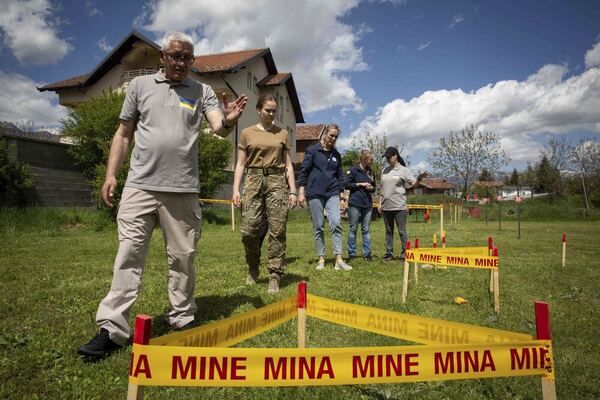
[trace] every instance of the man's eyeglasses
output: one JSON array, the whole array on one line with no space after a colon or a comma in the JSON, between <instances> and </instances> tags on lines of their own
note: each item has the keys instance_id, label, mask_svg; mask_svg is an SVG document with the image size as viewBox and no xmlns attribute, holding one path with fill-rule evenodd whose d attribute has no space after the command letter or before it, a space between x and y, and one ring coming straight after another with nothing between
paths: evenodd
<instances>
[{"instance_id":1,"label":"man's eyeglasses","mask_svg":"<svg viewBox=\"0 0 600 400\"><path fill-rule=\"evenodd\" d=\"M164 54L166 54L171 61L179 63L182 62L186 64L190 64L194 61L195 57L193 55L189 55L173 54L163 50Z\"/></svg>"}]
</instances>

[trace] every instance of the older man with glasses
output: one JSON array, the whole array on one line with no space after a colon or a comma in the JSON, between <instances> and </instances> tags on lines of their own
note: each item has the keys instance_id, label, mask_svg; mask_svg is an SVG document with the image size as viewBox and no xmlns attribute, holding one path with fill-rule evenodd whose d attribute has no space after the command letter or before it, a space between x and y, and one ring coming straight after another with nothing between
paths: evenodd
<instances>
[{"instance_id":1,"label":"older man with glasses","mask_svg":"<svg viewBox=\"0 0 600 400\"><path fill-rule=\"evenodd\" d=\"M198 137L203 114L215 133L222 137L227 137L245 108L247 98L244 94L229 104L224 94L222 109L213 90L208 86L189 78L188 74L194 58L194 46L190 37L182 33L171 33L165 38L159 54L163 67L157 74L134 78L129 85L120 116L120 123L112 141L102 193L105 204L111 208L117 185L116 175L127 155L131 141L135 142L130 161L130 168L121 197L117 219L118 225L119 247L116 257L110 291L100 304L95 318L100 332L87 343L78 348L78 353L88 360L98 360L121 348L131 335L128 321L130 310L137 297L152 231L156 224L160 225L164 238L168 264L168 295L171 306L164 319L175 329L192 328L197 307L194 300L195 278L194 260L196 245L201 233L201 212L198 201L199 184L198 167Z\"/></svg>"}]
</instances>

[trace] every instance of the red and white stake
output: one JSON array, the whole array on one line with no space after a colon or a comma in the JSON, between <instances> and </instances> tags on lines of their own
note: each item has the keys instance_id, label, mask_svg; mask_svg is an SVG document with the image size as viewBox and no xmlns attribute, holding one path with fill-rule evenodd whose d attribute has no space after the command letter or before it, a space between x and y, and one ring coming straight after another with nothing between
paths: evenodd
<instances>
[{"instance_id":1,"label":"red and white stake","mask_svg":"<svg viewBox=\"0 0 600 400\"><path fill-rule=\"evenodd\" d=\"M306 284L305 280L298 283L298 296L297 300L298 316L298 348L306 348L306 305L307 301Z\"/></svg>"},{"instance_id":2,"label":"red and white stake","mask_svg":"<svg viewBox=\"0 0 600 400\"><path fill-rule=\"evenodd\" d=\"M535 301L536 335L538 340L551 340L549 309L548 303L539 301ZM542 392L542 398L545 400L556 400L556 396L555 379L545 376L541 378ZM548 368L553 368L553 360L550 359L551 366ZM552 369L549 369L548 372L553 373Z\"/></svg>"},{"instance_id":3,"label":"red and white stake","mask_svg":"<svg viewBox=\"0 0 600 400\"><path fill-rule=\"evenodd\" d=\"M137 315L135 321L133 343L144 345L148 345L151 337L152 321L152 317L147 315ZM133 383L129 383L128 386L127 400L143 400L144 394L144 387ZM134 366L135 355L132 350L130 362L130 375Z\"/></svg>"},{"instance_id":4,"label":"red and white stake","mask_svg":"<svg viewBox=\"0 0 600 400\"><path fill-rule=\"evenodd\" d=\"M405 256L404 264L403 279L402 298L402 302L405 303L406 302L408 286L409 270L409 264L406 257ZM406 244L406 250L410 250L411 246L411 242L409 240Z\"/></svg>"},{"instance_id":5,"label":"red and white stake","mask_svg":"<svg viewBox=\"0 0 600 400\"><path fill-rule=\"evenodd\" d=\"M441 239L442 243L442 248L445 248L446 246L446 233L447 232L443 231Z\"/></svg>"},{"instance_id":6,"label":"red and white stake","mask_svg":"<svg viewBox=\"0 0 600 400\"><path fill-rule=\"evenodd\" d=\"M564 268L566 265L566 233L563 233L562 236L562 267Z\"/></svg>"}]
</instances>

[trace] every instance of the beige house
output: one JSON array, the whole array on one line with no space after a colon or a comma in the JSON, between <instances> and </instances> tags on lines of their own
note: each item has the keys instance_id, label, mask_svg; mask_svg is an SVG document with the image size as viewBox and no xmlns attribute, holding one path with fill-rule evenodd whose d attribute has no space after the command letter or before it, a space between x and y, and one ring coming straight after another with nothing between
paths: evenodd
<instances>
[{"instance_id":1,"label":"beige house","mask_svg":"<svg viewBox=\"0 0 600 400\"><path fill-rule=\"evenodd\" d=\"M296 123L304 123L302 111L293 78L291 73L278 73L270 48L260 48L234 52L198 56L193 63L190 74L191 78L211 86L220 99L222 93L226 93L229 101L244 93L249 97L248 105L237 125L228 138L233 144L230 169L235 165L237 146L242 129L258 122L254 107L260 94L271 94L277 99L279 105L275 123L289 132L292 145L292 161L296 156ZM59 104L69 107L74 106L109 89L125 89L131 80L137 76L153 74L160 68L159 46L151 40L133 30L90 73L70 78L38 88L39 91L54 91L59 95Z\"/></svg>"}]
</instances>

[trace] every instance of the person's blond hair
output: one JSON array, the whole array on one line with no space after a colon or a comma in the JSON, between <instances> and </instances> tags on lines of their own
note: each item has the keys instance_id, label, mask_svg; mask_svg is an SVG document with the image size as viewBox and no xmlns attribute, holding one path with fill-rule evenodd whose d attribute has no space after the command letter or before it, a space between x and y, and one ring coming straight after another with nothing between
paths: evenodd
<instances>
[{"instance_id":1,"label":"person's blond hair","mask_svg":"<svg viewBox=\"0 0 600 400\"><path fill-rule=\"evenodd\" d=\"M371 156L373 156L373 152L369 149L362 149L359 154L359 161L362 161L366 159Z\"/></svg>"},{"instance_id":2,"label":"person's blond hair","mask_svg":"<svg viewBox=\"0 0 600 400\"><path fill-rule=\"evenodd\" d=\"M341 130L339 126L337 124L331 123L325 126L319 138L319 142L322 144L323 144L325 136L326 136L327 132L331 130L335 130L338 131L339 134L341 134ZM335 146L336 145L332 146L335 147Z\"/></svg>"}]
</instances>

